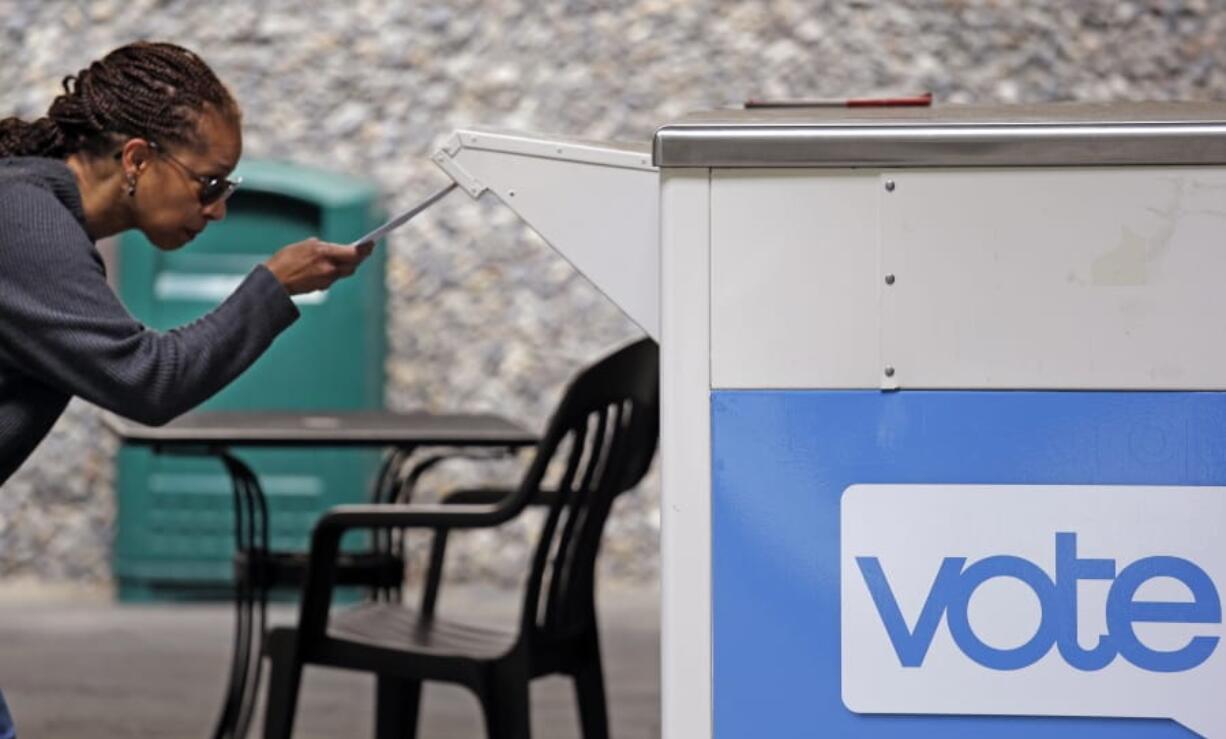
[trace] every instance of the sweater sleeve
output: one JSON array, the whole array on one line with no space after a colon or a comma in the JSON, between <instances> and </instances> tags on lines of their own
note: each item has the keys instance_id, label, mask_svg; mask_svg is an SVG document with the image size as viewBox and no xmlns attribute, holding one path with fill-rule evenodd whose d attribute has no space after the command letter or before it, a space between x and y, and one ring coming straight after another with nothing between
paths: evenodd
<instances>
[{"instance_id":1,"label":"sweater sleeve","mask_svg":"<svg viewBox=\"0 0 1226 739\"><path fill-rule=\"evenodd\" d=\"M281 284L264 266L257 266L225 301L197 321L167 332L151 331L131 316L107 284L102 259L78 223L49 192L30 184L16 183L0 189L5 208L0 209L0 351L12 366L47 384L144 424L161 425L209 398L247 369L270 345L275 337L298 318L298 311Z\"/></svg>"}]
</instances>

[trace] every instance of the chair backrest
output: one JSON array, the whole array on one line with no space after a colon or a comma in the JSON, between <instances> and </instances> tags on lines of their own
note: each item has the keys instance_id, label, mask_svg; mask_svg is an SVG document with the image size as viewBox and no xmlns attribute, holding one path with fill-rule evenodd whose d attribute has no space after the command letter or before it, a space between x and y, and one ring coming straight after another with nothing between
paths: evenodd
<instances>
[{"instance_id":1,"label":"chair backrest","mask_svg":"<svg viewBox=\"0 0 1226 739\"><path fill-rule=\"evenodd\" d=\"M659 349L652 339L643 339L619 350L582 372L568 387L547 428L523 483L533 494L545 484L557 493L549 508L535 552L525 594L520 639L536 640L565 637L591 625L593 614L595 564L604 525L616 496L636 486L648 471L656 448L659 428ZM550 471L559 476L555 487L547 477Z\"/></svg>"}]
</instances>

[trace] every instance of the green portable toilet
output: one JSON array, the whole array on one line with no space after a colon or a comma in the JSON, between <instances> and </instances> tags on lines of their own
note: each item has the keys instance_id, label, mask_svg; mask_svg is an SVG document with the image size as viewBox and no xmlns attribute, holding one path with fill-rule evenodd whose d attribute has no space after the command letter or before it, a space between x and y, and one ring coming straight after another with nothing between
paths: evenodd
<instances>
[{"instance_id":1,"label":"green portable toilet","mask_svg":"<svg viewBox=\"0 0 1226 739\"><path fill-rule=\"evenodd\" d=\"M244 181L228 202L228 214L181 251L162 253L137 232L120 239L120 295L133 314L148 326L162 330L189 323L218 305L256 265L282 246L314 236L330 242L348 243L374 227L380 219L376 189L370 182L283 162L243 162L236 171ZM234 533L230 480L216 458L155 455L147 449L122 448L117 465L118 508L114 568L121 601L230 597ZM295 296L301 316L245 374L201 407L214 410L327 410L380 408L383 403L385 340L385 249L380 245L354 276L338 283L328 292ZM330 450L240 450L239 455L258 475L269 503L271 548L305 550L311 527L321 511L336 504L365 500L378 465L378 451Z\"/></svg>"}]
</instances>

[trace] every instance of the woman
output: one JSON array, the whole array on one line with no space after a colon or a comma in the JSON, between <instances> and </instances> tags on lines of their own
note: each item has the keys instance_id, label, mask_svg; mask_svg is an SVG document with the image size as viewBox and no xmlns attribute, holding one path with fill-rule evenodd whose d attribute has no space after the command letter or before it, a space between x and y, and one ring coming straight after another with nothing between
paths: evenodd
<instances>
[{"instance_id":1,"label":"woman","mask_svg":"<svg viewBox=\"0 0 1226 739\"><path fill-rule=\"evenodd\" d=\"M230 297L200 320L165 333L149 330L129 315L108 286L95 240L137 228L160 250L177 250L226 213L225 201L236 185L227 178L241 156L240 111L232 96L198 55L172 44L139 42L119 48L63 81L64 93L55 99L45 117L28 123L11 117L0 121L0 486L39 444L74 394L134 420L159 425L206 400L242 373L299 314L289 296L325 288L353 271L370 252L370 244L354 249L312 239L283 248L251 272ZM0 695L0 739L13 731Z\"/></svg>"}]
</instances>

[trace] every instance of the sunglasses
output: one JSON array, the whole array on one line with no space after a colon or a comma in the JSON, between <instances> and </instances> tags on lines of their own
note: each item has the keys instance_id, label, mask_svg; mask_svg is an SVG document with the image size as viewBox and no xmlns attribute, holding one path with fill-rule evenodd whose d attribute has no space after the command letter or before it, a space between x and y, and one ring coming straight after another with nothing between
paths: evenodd
<instances>
[{"instance_id":1,"label":"sunglasses","mask_svg":"<svg viewBox=\"0 0 1226 739\"><path fill-rule=\"evenodd\" d=\"M200 175L181 161L163 149L155 141L150 141L149 145L151 149L168 159L180 168L192 179L200 185L198 196L199 201L202 206L207 206L227 200L243 180L240 176L232 180L224 177ZM116 159L120 158L122 153L116 154Z\"/></svg>"}]
</instances>

